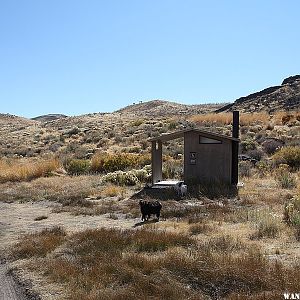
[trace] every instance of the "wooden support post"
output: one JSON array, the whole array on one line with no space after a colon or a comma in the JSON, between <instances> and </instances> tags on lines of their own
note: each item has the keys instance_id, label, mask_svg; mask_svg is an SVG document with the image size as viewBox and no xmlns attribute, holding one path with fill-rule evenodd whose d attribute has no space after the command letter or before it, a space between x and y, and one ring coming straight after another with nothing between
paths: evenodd
<instances>
[{"instance_id":1,"label":"wooden support post","mask_svg":"<svg viewBox=\"0 0 300 300\"><path fill-rule=\"evenodd\" d=\"M157 182L162 180L162 142L158 140L159 141L152 141L152 152L151 150L152 158L152 184L154 184Z\"/></svg>"}]
</instances>

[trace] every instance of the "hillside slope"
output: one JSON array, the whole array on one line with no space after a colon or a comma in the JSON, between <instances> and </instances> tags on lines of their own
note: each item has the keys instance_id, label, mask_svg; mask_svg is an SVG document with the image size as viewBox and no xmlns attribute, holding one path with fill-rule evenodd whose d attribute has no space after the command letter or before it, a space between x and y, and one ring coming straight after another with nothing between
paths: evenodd
<instances>
[{"instance_id":1,"label":"hillside slope","mask_svg":"<svg viewBox=\"0 0 300 300\"><path fill-rule=\"evenodd\" d=\"M140 102L136 104L130 105L116 111L118 113L135 115L144 116L159 117L164 116L185 115L198 114L210 112L219 108L223 106L222 104L208 104L190 105L161 100L153 100L146 102Z\"/></svg>"},{"instance_id":2,"label":"hillside slope","mask_svg":"<svg viewBox=\"0 0 300 300\"><path fill-rule=\"evenodd\" d=\"M296 75L284 79L281 85L269 87L263 90L249 95L244 97L239 98L232 103L221 108L216 110L216 112L230 111L235 110L239 110L242 112L252 112L265 111L272 112L280 110L295 110L300 108L300 75Z\"/></svg>"},{"instance_id":3,"label":"hillside slope","mask_svg":"<svg viewBox=\"0 0 300 300\"><path fill-rule=\"evenodd\" d=\"M32 120L43 122L47 122L63 118L65 118L68 116L61 114L46 114L48 115L43 115L32 118Z\"/></svg>"}]
</instances>

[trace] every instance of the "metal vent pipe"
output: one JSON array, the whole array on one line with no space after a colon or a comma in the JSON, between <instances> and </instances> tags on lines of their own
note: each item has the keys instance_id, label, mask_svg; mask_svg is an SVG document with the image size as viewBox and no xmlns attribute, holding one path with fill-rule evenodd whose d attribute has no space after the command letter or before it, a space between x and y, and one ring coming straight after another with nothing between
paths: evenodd
<instances>
[{"instance_id":1,"label":"metal vent pipe","mask_svg":"<svg viewBox=\"0 0 300 300\"><path fill-rule=\"evenodd\" d=\"M239 111L233 111L233 118L232 133L232 137L237 138L239 138Z\"/></svg>"}]
</instances>

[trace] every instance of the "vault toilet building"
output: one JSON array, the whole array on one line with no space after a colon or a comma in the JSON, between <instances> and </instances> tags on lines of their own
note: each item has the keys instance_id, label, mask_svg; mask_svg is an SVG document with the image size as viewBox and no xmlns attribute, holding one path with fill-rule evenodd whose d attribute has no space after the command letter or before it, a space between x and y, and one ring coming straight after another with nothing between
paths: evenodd
<instances>
[{"instance_id":1,"label":"vault toilet building","mask_svg":"<svg viewBox=\"0 0 300 300\"><path fill-rule=\"evenodd\" d=\"M227 184L237 185L238 181L238 159L239 137L239 111L233 111L233 122L232 137L198 129L187 129L168 134L164 134L149 140L152 144L152 184L154 185L163 180L162 175L162 148L163 142L183 137L184 139L184 181L196 183L215 181Z\"/></svg>"}]
</instances>

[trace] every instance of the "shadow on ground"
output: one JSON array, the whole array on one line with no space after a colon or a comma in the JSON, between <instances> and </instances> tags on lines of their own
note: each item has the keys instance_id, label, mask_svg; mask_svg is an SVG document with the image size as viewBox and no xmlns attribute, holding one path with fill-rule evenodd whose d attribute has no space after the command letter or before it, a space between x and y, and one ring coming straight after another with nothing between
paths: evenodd
<instances>
[{"instance_id":1,"label":"shadow on ground","mask_svg":"<svg viewBox=\"0 0 300 300\"><path fill-rule=\"evenodd\" d=\"M135 226L133 226L134 228L137 227L142 226L147 224L151 224L159 222L159 220L155 219L152 220L144 221L139 222L133 225Z\"/></svg>"}]
</instances>

